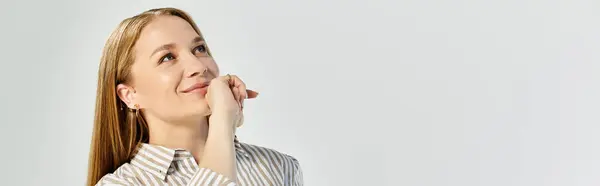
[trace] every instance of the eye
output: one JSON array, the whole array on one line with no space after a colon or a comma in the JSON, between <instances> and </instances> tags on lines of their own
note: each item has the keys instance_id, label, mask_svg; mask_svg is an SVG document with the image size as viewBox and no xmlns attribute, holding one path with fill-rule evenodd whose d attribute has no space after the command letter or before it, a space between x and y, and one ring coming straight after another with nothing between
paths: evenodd
<instances>
[{"instance_id":1,"label":"eye","mask_svg":"<svg viewBox=\"0 0 600 186\"><path fill-rule=\"evenodd\" d=\"M175 57L172 53L169 53L167 54L160 59L159 63L167 62L172 60L176 58Z\"/></svg>"},{"instance_id":2,"label":"eye","mask_svg":"<svg viewBox=\"0 0 600 186\"><path fill-rule=\"evenodd\" d=\"M203 43L202 45L200 45L195 48L194 48L193 52L196 54L199 53L203 53L201 54L207 53L206 47Z\"/></svg>"}]
</instances>

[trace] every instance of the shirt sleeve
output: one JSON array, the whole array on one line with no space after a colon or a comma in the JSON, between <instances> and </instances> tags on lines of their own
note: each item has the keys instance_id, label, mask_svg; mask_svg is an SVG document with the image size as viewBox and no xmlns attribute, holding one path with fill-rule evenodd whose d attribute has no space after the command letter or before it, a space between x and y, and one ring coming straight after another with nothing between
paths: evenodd
<instances>
[{"instance_id":1,"label":"shirt sleeve","mask_svg":"<svg viewBox=\"0 0 600 186\"><path fill-rule=\"evenodd\" d=\"M191 186L201 186L210 185L229 186L238 186L235 182L224 176L207 168L200 168L191 179L189 183L186 185Z\"/></svg>"},{"instance_id":2,"label":"shirt sleeve","mask_svg":"<svg viewBox=\"0 0 600 186\"><path fill-rule=\"evenodd\" d=\"M293 167L290 181L292 186L302 186L304 185L303 180L303 173L299 163L297 159L293 158L292 159L292 163Z\"/></svg>"}]
</instances>

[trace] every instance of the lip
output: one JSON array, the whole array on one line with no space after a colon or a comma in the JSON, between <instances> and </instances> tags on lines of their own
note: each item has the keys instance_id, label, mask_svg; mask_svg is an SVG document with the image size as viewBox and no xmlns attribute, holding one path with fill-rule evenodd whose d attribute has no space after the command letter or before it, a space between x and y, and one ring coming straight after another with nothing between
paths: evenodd
<instances>
[{"instance_id":1,"label":"lip","mask_svg":"<svg viewBox=\"0 0 600 186\"><path fill-rule=\"evenodd\" d=\"M197 90L202 89L206 89L208 87L209 83L207 82L199 82L194 84L182 91L183 93L187 93Z\"/></svg>"}]
</instances>

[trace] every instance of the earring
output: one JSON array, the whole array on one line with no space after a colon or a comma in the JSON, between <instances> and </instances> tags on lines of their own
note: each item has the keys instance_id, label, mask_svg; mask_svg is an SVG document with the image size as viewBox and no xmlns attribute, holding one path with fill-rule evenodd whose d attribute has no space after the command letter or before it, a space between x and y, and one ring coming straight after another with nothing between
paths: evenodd
<instances>
[{"instance_id":1,"label":"earring","mask_svg":"<svg viewBox=\"0 0 600 186\"><path fill-rule=\"evenodd\" d=\"M139 114L139 104L134 104L135 110L135 114L137 118L139 116L138 112Z\"/></svg>"}]
</instances>

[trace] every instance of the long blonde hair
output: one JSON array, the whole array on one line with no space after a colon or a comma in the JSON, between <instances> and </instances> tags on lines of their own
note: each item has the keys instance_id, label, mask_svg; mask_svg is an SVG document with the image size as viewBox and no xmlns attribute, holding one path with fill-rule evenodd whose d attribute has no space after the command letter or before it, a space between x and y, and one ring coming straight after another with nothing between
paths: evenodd
<instances>
[{"instance_id":1,"label":"long blonde hair","mask_svg":"<svg viewBox=\"0 0 600 186\"><path fill-rule=\"evenodd\" d=\"M176 16L181 18L188 22L198 34L202 37L201 33L197 26L189 15L184 11L174 8L159 8L146 11L122 21L109 37L104 47L100 63L98 74L98 81L94 123L89 160L88 175L87 186L94 186L104 175L114 172L118 167L127 162L135 155L137 148L140 143L147 143L149 139L148 127L140 111L132 111L118 98L116 90L116 86L121 83L126 84L131 82L131 69L134 59L133 48L141 33L142 29L158 16Z\"/></svg>"}]
</instances>

